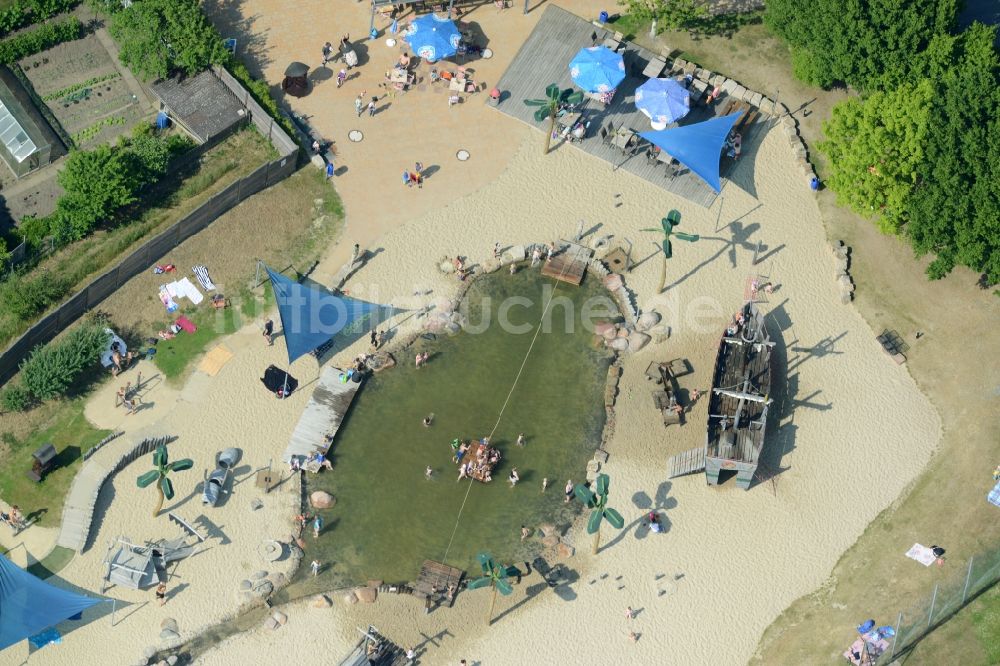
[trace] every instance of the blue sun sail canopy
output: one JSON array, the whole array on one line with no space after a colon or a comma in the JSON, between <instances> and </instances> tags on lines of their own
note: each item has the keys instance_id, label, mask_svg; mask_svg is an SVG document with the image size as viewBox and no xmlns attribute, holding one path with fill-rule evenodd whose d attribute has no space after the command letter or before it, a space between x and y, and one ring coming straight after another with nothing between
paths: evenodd
<instances>
[{"instance_id":1,"label":"blue sun sail canopy","mask_svg":"<svg viewBox=\"0 0 1000 666\"><path fill-rule=\"evenodd\" d=\"M105 600L85 596L61 589L45 582L17 566L4 556L0 554L0 651L78 614L90 607Z\"/></svg>"},{"instance_id":2,"label":"blue sun sail canopy","mask_svg":"<svg viewBox=\"0 0 1000 666\"><path fill-rule=\"evenodd\" d=\"M705 181L717 192L721 191L719 171L722 148L731 129L742 113L737 112L726 116L718 117L698 123L664 130L639 133L641 137L657 146L686 166Z\"/></svg>"},{"instance_id":3,"label":"blue sun sail canopy","mask_svg":"<svg viewBox=\"0 0 1000 666\"><path fill-rule=\"evenodd\" d=\"M391 307L367 302L345 296L337 296L315 288L300 284L266 267L271 282L278 308L290 363L323 345L336 336L343 338L346 343L342 346L335 345L338 349L349 344L394 315L402 311Z\"/></svg>"}]
</instances>

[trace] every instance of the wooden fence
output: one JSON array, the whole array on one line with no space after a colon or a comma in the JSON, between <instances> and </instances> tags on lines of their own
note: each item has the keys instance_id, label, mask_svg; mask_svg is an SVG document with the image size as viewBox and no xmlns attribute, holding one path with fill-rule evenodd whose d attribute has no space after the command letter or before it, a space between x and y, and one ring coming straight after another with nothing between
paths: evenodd
<instances>
[{"instance_id":1,"label":"wooden fence","mask_svg":"<svg viewBox=\"0 0 1000 666\"><path fill-rule=\"evenodd\" d=\"M261 165L258 169L219 192L172 226L147 241L139 248L39 320L0 354L0 385L10 379L17 371L20 364L36 346L47 343L89 310L95 307L133 277L147 269L182 242L206 228L209 224L247 198L291 175L297 168L298 146L249 94L225 69L215 67L213 71L245 109L252 123L272 143L280 157Z\"/></svg>"}]
</instances>

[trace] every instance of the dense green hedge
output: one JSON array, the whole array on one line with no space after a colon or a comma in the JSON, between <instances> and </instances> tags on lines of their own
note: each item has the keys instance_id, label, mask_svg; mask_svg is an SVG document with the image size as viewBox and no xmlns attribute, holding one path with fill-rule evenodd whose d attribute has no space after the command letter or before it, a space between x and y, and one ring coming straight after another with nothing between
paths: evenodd
<instances>
[{"instance_id":1,"label":"dense green hedge","mask_svg":"<svg viewBox=\"0 0 1000 666\"><path fill-rule=\"evenodd\" d=\"M281 112L276 101L271 95L268 84L264 81L254 78L244 64L232 58L227 67L231 74L247 88L253 97L268 113L289 135L292 140L296 142L296 131L290 120Z\"/></svg>"},{"instance_id":2,"label":"dense green hedge","mask_svg":"<svg viewBox=\"0 0 1000 666\"><path fill-rule=\"evenodd\" d=\"M103 321L92 319L71 331L62 339L35 348L20 367L21 383L19 388L13 389L16 393L5 392L3 402L13 408L19 401L22 409L30 404L25 398L29 395L32 400L42 401L49 400L66 394L80 378L84 372L97 366L101 354L108 343L109 338Z\"/></svg>"},{"instance_id":3,"label":"dense green hedge","mask_svg":"<svg viewBox=\"0 0 1000 666\"><path fill-rule=\"evenodd\" d=\"M82 36L83 26L76 17L70 17L59 22L45 23L37 28L0 41L0 64L12 64L24 58L45 50L60 43L77 39Z\"/></svg>"},{"instance_id":4,"label":"dense green hedge","mask_svg":"<svg viewBox=\"0 0 1000 666\"><path fill-rule=\"evenodd\" d=\"M10 5L0 11L0 36L2 36L29 25L40 22L58 14L72 9L79 5L81 0L14 0Z\"/></svg>"}]
</instances>

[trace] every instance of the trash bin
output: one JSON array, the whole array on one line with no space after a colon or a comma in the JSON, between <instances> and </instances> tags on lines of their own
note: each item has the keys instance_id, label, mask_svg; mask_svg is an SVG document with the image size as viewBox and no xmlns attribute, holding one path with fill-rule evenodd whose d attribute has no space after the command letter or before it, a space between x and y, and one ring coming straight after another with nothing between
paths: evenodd
<instances>
[{"instance_id":1,"label":"trash bin","mask_svg":"<svg viewBox=\"0 0 1000 666\"><path fill-rule=\"evenodd\" d=\"M607 11L600 11L598 19L601 24L606 24L609 18L609 15Z\"/></svg>"},{"instance_id":2,"label":"trash bin","mask_svg":"<svg viewBox=\"0 0 1000 666\"><path fill-rule=\"evenodd\" d=\"M817 177L813 176L810 180L810 186L811 190L816 191L818 191L820 183Z\"/></svg>"}]
</instances>

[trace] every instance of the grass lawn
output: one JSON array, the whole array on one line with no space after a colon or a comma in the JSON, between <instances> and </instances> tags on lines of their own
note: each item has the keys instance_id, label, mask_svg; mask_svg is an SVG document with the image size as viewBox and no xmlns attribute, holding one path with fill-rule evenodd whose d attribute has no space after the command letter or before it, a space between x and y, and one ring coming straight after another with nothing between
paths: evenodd
<instances>
[{"instance_id":1,"label":"grass lawn","mask_svg":"<svg viewBox=\"0 0 1000 666\"><path fill-rule=\"evenodd\" d=\"M103 439L110 431L95 429L83 415L85 397L63 401L46 423L42 423L26 437L19 439L9 432L3 433L2 448L6 450L0 458L0 495L6 502L18 504L27 519L36 518L39 525L56 528L60 523L63 499L80 465L82 454ZM32 467L31 455L38 447L50 441L58 451L55 469L44 477L43 482L35 483L24 474Z\"/></svg>"},{"instance_id":2,"label":"grass lawn","mask_svg":"<svg viewBox=\"0 0 1000 666\"><path fill-rule=\"evenodd\" d=\"M73 285L72 293L132 251L150 236L172 224L236 180L248 174L274 155L274 149L254 129L245 129L234 134L210 149L194 162L181 166L143 194L141 203L136 205L134 219L111 228L103 229L58 251L28 272L28 276L43 273L70 281ZM4 345L31 325L12 313L5 313L0 302L0 345Z\"/></svg>"},{"instance_id":3,"label":"grass lawn","mask_svg":"<svg viewBox=\"0 0 1000 666\"><path fill-rule=\"evenodd\" d=\"M206 350L213 341L222 336L233 333L241 327L241 319L238 309L232 307L222 310L212 310L204 308L193 310L185 315L196 325L197 329L194 333L180 332L171 340L162 341L158 344L154 362L158 368L168 380L175 380L184 375L189 363Z\"/></svg>"},{"instance_id":4,"label":"grass lawn","mask_svg":"<svg viewBox=\"0 0 1000 666\"><path fill-rule=\"evenodd\" d=\"M1000 588L994 586L986 591L947 622L918 643L905 659L907 666L913 666L950 663L972 666L1000 663Z\"/></svg>"}]
</instances>

